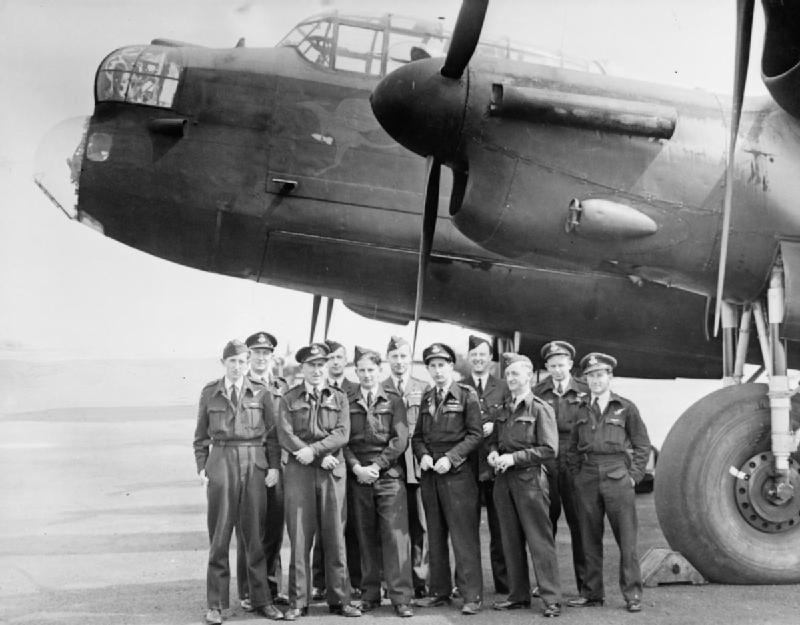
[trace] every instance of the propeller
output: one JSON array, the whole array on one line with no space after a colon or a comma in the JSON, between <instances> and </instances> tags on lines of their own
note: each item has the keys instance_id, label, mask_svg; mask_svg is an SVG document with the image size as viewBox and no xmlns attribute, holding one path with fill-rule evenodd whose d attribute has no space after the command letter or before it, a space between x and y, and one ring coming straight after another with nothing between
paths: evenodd
<instances>
[{"instance_id":1,"label":"propeller","mask_svg":"<svg viewBox=\"0 0 800 625\"><path fill-rule=\"evenodd\" d=\"M749 60L751 35L754 7L754 0L737 0L737 28L735 50L735 70L727 164L722 229L720 247L720 258L718 272L714 328L714 335L717 336L720 327L722 300L724 287L731 214L734 168L734 158Z\"/></svg>"},{"instance_id":2,"label":"propeller","mask_svg":"<svg viewBox=\"0 0 800 625\"><path fill-rule=\"evenodd\" d=\"M322 295L314 294L312 302L312 311L310 332L309 339L309 344L313 342L321 303Z\"/></svg>"},{"instance_id":3,"label":"propeller","mask_svg":"<svg viewBox=\"0 0 800 625\"><path fill-rule=\"evenodd\" d=\"M321 295L315 294L312 301L312 312L309 342L310 344L314 341L321 303L322 297ZM333 306L335 301L333 298L327 298L326 309L326 314L324 328L324 339L328 338L329 329L332 317Z\"/></svg>"},{"instance_id":4,"label":"propeller","mask_svg":"<svg viewBox=\"0 0 800 625\"><path fill-rule=\"evenodd\" d=\"M427 273L435 230L438 211L442 160L429 154L426 158L426 185L423 209L423 220L420 238L414 316L414 328L412 346L412 359L415 354L419 322L422 310L425 277ZM488 0L463 0L444 64L440 71L442 77L457 80L461 78L476 48L483 25L488 5Z\"/></svg>"},{"instance_id":5,"label":"propeller","mask_svg":"<svg viewBox=\"0 0 800 625\"><path fill-rule=\"evenodd\" d=\"M433 238L435 231L439 200L439 189L441 173L441 163L430 155L426 160L426 190L424 199L422 228L420 238L414 319L414 329L412 345L412 359L415 354L419 320L421 313L423 298L424 283L430 258Z\"/></svg>"},{"instance_id":6,"label":"propeller","mask_svg":"<svg viewBox=\"0 0 800 625\"><path fill-rule=\"evenodd\" d=\"M488 5L488 0L464 0L460 9L444 65L441 70L441 75L447 78L459 79L462 75L474 52L479 39Z\"/></svg>"},{"instance_id":7,"label":"propeller","mask_svg":"<svg viewBox=\"0 0 800 625\"><path fill-rule=\"evenodd\" d=\"M331 321L334 302L335 300L329 297L327 300L326 311L326 315L324 329L324 339L327 340Z\"/></svg>"}]
</instances>

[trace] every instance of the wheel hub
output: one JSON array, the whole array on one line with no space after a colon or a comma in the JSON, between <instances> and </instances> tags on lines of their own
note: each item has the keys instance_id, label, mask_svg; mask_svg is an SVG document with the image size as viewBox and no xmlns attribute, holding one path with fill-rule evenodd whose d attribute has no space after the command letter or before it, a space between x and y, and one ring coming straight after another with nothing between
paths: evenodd
<instances>
[{"instance_id":1,"label":"wheel hub","mask_svg":"<svg viewBox=\"0 0 800 625\"><path fill-rule=\"evenodd\" d=\"M789 458L789 472L786 482L779 484L774 469L774 455L770 452L762 452L752 457L741 466L735 481L735 497L737 506L744 519L752 526L761 531L769 533L778 533L787 531L800 524L800 475L797 462L793 458Z\"/></svg>"}]
</instances>

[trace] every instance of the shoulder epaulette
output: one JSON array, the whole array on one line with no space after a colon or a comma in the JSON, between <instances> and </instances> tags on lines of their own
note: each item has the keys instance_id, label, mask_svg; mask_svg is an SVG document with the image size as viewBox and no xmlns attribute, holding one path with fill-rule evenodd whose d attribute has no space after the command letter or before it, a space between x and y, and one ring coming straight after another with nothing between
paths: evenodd
<instances>
[{"instance_id":1,"label":"shoulder epaulette","mask_svg":"<svg viewBox=\"0 0 800 625\"><path fill-rule=\"evenodd\" d=\"M203 390L209 388L218 384L220 380L218 379L216 379L209 382L204 385Z\"/></svg>"}]
</instances>

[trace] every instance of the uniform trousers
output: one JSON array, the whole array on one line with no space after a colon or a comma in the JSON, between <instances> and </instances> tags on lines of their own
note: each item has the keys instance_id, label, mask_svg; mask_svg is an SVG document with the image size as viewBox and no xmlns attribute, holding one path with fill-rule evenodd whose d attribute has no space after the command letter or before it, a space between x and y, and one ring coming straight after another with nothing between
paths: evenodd
<instances>
[{"instance_id":1,"label":"uniform trousers","mask_svg":"<svg viewBox=\"0 0 800 625\"><path fill-rule=\"evenodd\" d=\"M459 590L464 602L477 602L482 600L482 576L477 508L475 502L478 496L477 482L473 471L464 463L459 469L441 475L432 470L424 471L421 478L422 497L427 520L430 571L430 595L437 597L449 596L452 590L448 543L448 534L452 542Z\"/></svg>"},{"instance_id":2,"label":"uniform trousers","mask_svg":"<svg viewBox=\"0 0 800 625\"><path fill-rule=\"evenodd\" d=\"M311 465L302 465L291 457L284 469L284 506L287 530L291 543L291 557L289 571L288 592L291 606L305 608L310 600L312 578L311 563L311 553L315 535L319 531L324 552L324 565L329 606L347 604L350 598L350 583L346 565L345 543L343 539L346 516L345 494L346 488L346 477L342 472L337 475L330 471Z\"/></svg>"},{"instance_id":3,"label":"uniform trousers","mask_svg":"<svg viewBox=\"0 0 800 625\"><path fill-rule=\"evenodd\" d=\"M361 558L363 600L381 602L381 577L385 580L389 598L393 605L409 604L412 598L411 571L411 547L408 530L408 516L405 486L402 477L381 477L372 484L360 484L355 477L348 477L348 498L352 515L347 519L357 535Z\"/></svg>"},{"instance_id":4,"label":"uniform trousers","mask_svg":"<svg viewBox=\"0 0 800 625\"><path fill-rule=\"evenodd\" d=\"M495 476L494 497L501 525L502 541L508 574L509 590L508 600L514 602L530 602L531 591L525 545L526 541L531 553L534 571L542 600L547 605L560 602L561 596L558 563L555 542L549 518L549 499L547 478L540 466L517 468L513 466L506 471Z\"/></svg>"},{"instance_id":5,"label":"uniform trousers","mask_svg":"<svg viewBox=\"0 0 800 625\"><path fill-rule=\"evenodd\" d=\"M412 572L412 583L415 591L423 591L427 589L429 570L429 556L427 536L427 526L421 492L419 483L408 483L405 485L408 516L408 525L411 544Z\"/></svg>"},{"instance_id":6,"label":"uniform trousers","mask_svg":"<svg viewBox=\"0 0 800 625\"><path fill-rule=\"evenodd\" d=\"M594 463L584 462L575 480L577 494L586 567L582 594L589 599L604 599L603 572L603 550L604 516L607 516L620 552L619 584L626 601L642 598L642 580L637 549L637 536L638 526L634 487L631 483L624 459L609 455L608 459Z\"/></svg>"},{"instance_id":7,"label":"uniform trousers","mask_svg":"<svg viewBox=\"0 0 800 625\"><path fill-rule=\"evenodd\" d=\"M554 463L548 465L548 476L550 499L550 505L549 514L554 536L556 535L558 522L562 509L571 535L572 560L576 584L579 593L582 589L585 572L585 561L579 523L577 496L575 491L574 478L567 466L567 452L569 441L569 433L559 432L559 453Z\"/></svg>"},{"instance_id":8,"label":"uniform trousers","mask_svg":"<svg viewBox=\"0 0 800 625\"><path fill-rule=\"evenodd\" d=\"M281 473L275 486L266 488L266 505L264 513L261 538L266 560L267 574L267 580L271 594L273 598L278 594L281 585L282 569L280 559L280 550L282 545L285 525L283 503L283 478ZM247 572L246 555L239 528L237 527L237 586L240 599L249 598L250 594Z\"/></svg>"},{"instance_id":9,"label":"uniform trousers","mask_svg":"<svg viewBox=\"0 0 800 625\"><path fill-rule=\"evenodd\" d=\"M354 529L350 523L346 523L345 528L345 542L347 566L352 588L362 588L362 575L357 535ZM312 558L313 577L312 582L314 587L319 588L326 588L324 560L324 549L320 540L316 540L314 546ZM349 519L352 513L348 499L347 506L347 518Z\"/></svg>"},{"instance_id":10,"label":"uniform trousers","mask_svg":"<svg viewBox=\"0 0 800 625\"><path fill-rule=\"evenodd\" d=\"M502 594L508 593L508 578L502 543L500 523L493 495L494 479L479 481L478 484L482 498L486 506L486 513L490 536L489 551L495 592ZM480 508L480 499L477 504ZM478 513L480 519L480 509Z\"/></svg>"},{"instance_id":11,"label":"uniform trousers","mask_svg":"<svg viewBox=\"0 0 800 625\"><path fill-rule=\"evenodd\" d=\"M232 445L228 446L212 445L205 469L209 480L207 489L208 505L207 519L210 544L207 578L207 599L209 608L229 609L229 586L230 578L229 555L230 542L234 527L238 525L244 547L247 577L250 587L250 597L253 607L259 607L273 602L267 585L266 562L260 536L263 515L266 503L264 483L267 467L260 447ZM260 452L261 460L256 457Z\"/></svg>"}]
</instances>

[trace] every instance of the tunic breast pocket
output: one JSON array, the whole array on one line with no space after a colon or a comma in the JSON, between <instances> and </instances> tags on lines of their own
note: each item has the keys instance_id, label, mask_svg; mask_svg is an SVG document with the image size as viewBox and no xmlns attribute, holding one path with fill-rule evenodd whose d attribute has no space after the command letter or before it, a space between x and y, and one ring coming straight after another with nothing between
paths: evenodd
<instances>
[{"instance_id":1,"label":"tunic breast pocket","mask_svg":"<svg viewBox=\"0 0 800 625\"><path fill-rule=\"evenodd\" d=\"M439 416L435 420L438 430L450 433L460 433L464 428L464 410L462 406L445 405Z\"/></svg>"},{"instance_id":2,"label":"tunic breast pocket","mask_svg":"<svg viewBox=\"0 0 800 625\"><path fill-rule=\"evenodd\" d=\"M535 442L535 430L536 418L531 416L521 416L514 419L510 426L509 434L516 442L526 444Z\"/></svg>"},{"instance_id":3,"label":"tunic breast pocket","mask_svg":"<svg viewBox=\"0 0 800 625\"><path fill-rule=\"evenodd\" d=\"M225 430L227 409L223 407L219 408L208 408L209 434L213 436L213 434L218 433Z\"/></svg>"},{"instance_id":4,"label":"tunic breast pocket","mask_svg":"<svg viewBox=\"0 0 800 625\"><path fill-rule=\"evenodd\" d=\"M257 402L252 402L244 404L245 420L245 425L253 429L261 427L264 421L263 406Z\"/></svg>"},{"instance_id":5,"label":"tunic breast pocket","mask_svg":"<svg viewBox=\"0 0 800 625\"><path fill-rule=\"evenodd\" d=\"M294 434L300 436L301 438L309 433L309 417L310 409L308 405L309 404L300 403L294 404L289 407L289 420Z\"/></svg>"},{"instance_id":6,"label":"tunic breast pocket","mask_svg":"<svg viewBox=\"0 0 800 625\"><path fill-rule=\"evenodd\" d=\"M319 409L318 415L319 423L322 429L329 431L335 428L337 424L339 415L339 410L337 406L324 404Z\"/></svg>"},{"instance_id":7,"label":"tunic breast pocket","mask_svg":"<svg viewBox=\"0 0 800 625\"><path fill-rule=\"evenodd\" d=\"M604 433L605 442L618 445L620 449L624 447L627 438L626 425L626 421L624 416L619 417L613 416L607 418L605 422Z\"/></svg>"},{"instance_id":8,"label":"tunic breast pocket","mask_svg":"<svg viewBox=\"0 0 800 625\"><path fill-rule=\"evenodd\" d=\"M392 413L390 409L378 409L373 413L372 417L368 419L368 425L367 430L369 433L369 442L382 443L388 442L390 435L390 425L392 417Z\"/></svg>"}]
</instances>

